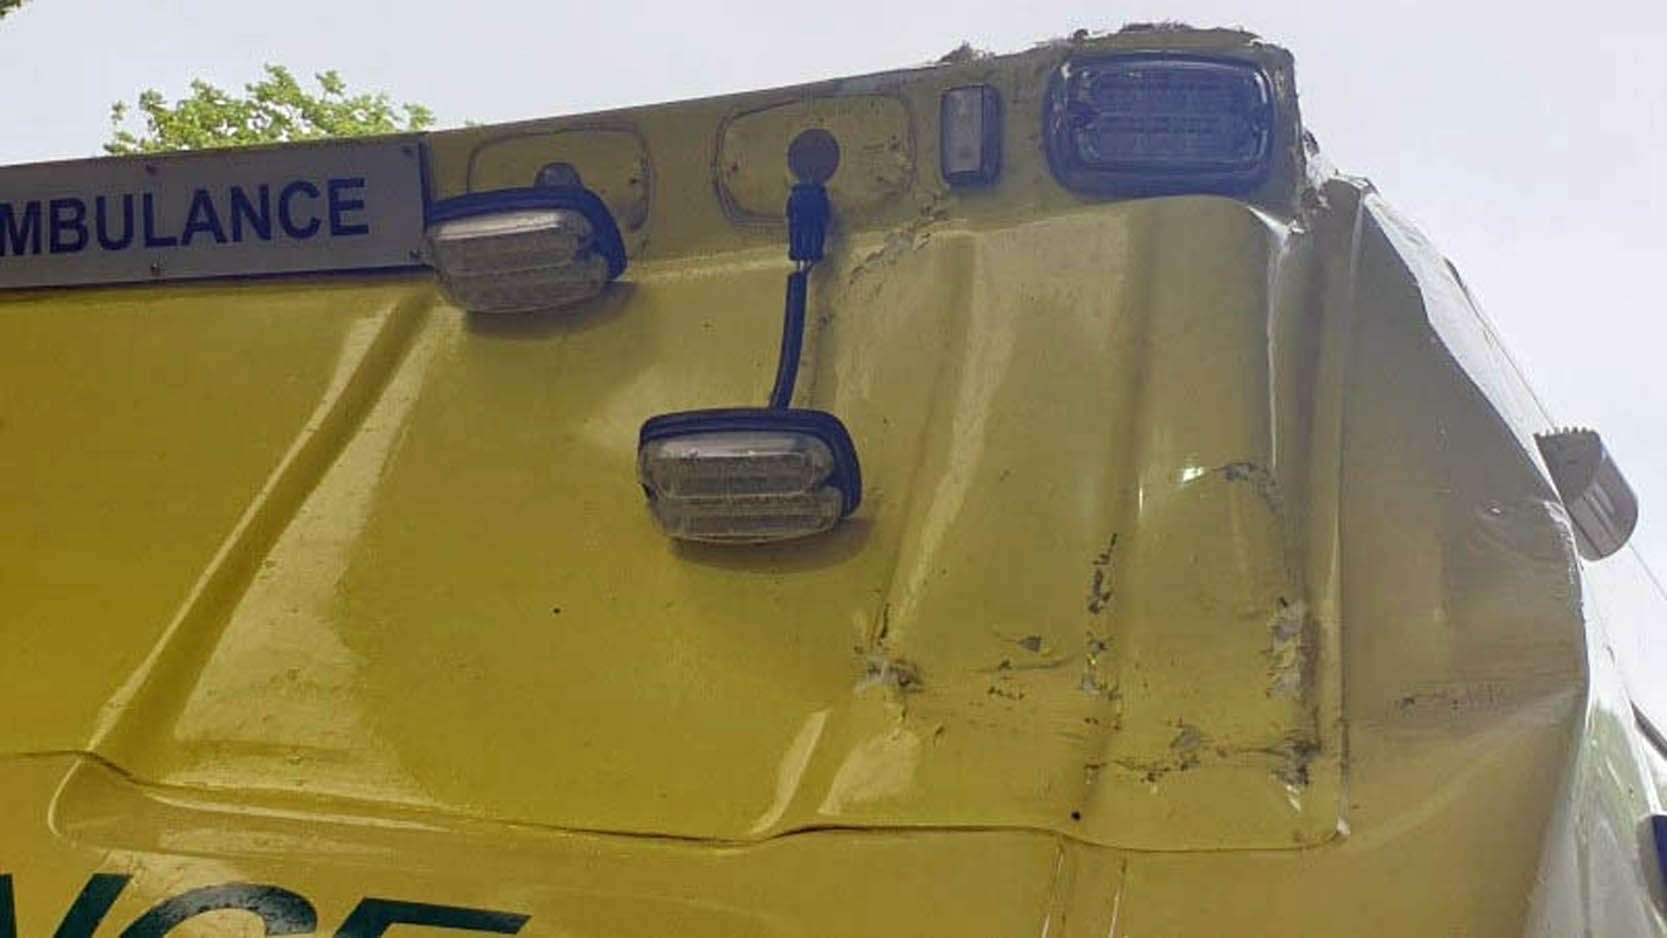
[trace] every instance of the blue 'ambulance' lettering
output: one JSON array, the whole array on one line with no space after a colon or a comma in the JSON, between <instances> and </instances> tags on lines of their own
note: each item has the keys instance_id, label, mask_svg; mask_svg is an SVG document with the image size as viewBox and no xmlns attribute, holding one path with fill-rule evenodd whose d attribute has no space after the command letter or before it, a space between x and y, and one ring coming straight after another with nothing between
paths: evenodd
<instances>
[{"instance_id":1,"label":"blue 'ambulance' lettering","mask_svg":"<svg viewBox=\"0 0 1667 938\"><path fill-rule=\"evenodd\" d=\"M9 253L15 256L27 253L37 255L41 253L41 202L34 201L17 208L8 203L0 202L0 257Z\"/></svg>"},{"instance_id":2,"label":"blue 'ambulance' lettering","mask_svg":"<svg viewBox=\"0 0 1667 938\"><path fill-rule=\"evenodd\" d=\"M154 193L144 193L142 197L143 237L145 247L150 248L172 247L178 244L177 236L157 233Z\"/></svg>"},{"instance_id":3,"label":"blue 'ambulance' lettering","mask_svg":"<svg viewBox=\"0 0 1667 938\"><path fill-rule=\"evenodd\" d=\"M295 224L294 205L296 197L305 194L310 200L316 200L320 193L316 186L306 180L298 180L285 186L278 198L278 210L280 225L288 236L297 240L307 240L318 232L322 224L317 217L309 217L305 224L299 225Z\"/></svg>"},{"instance_id":4,"label":"blue 'ambulance' lettering","mask_svg":"<svg viewBox=\"0 0 1667 938\"><path fill-rule=\"evenodd\" d=\"M241 186L233 186L230 193L232 217L231 231L233 243L242 243L244 239L244 222L249 224L255 237L263 241L270 241L272 237L270 186L264 184L257 187L258 202L251 199Z\"/></svg>"},{"instance_id":5,"label":"blue 'ambulance' lettering","mask_svg":"<svg viewBox=\"0 0 1667 938\"><path fill-rule=\"evenodd\" d=\"M271 183L193 189L188 202L167 205L155 192L122 192L15 202L0 201L0 258L79 253L89 251L115 253L135 249L174 250L258 241L304 242L322 238L353 238L371 235L364 176L320 179L292 179L275 188Z\"/></svg>"},{"instance_id":6,"label":"blue 'ambulance' lettering","mask_svg":"<svg viewBox=\"0 0 1667 938\"><path fill-rule=\"evenodd\" d=\"M370 231L368 224L350 224L345 220L348 212L360 212L366 206L362 198L345 198L349 193L355 190L362 192L365 186L365 180L361 177L328 180L327 186L331 236L337 237L366 235Z\"/></svg>"},{"instance_id":7,"label":"blue 'ambulance' lettering","mask_svg":"<svg viewBox=\"0 0 1667 938\"><path fill-rule=\"evenodd\" d=\"M79 252L87 246L89 235L85 224L87 212L85 204L80 199L52 199L48 210L52 221L49 242L49 251L54 254Z\"/></svg>"},{"instance_id":8,"label":"blue 'ambulance' lettering","mask_svg":"<svg viewBox=\"0 0 1667 938\"><path fill-rule=\"evenodd\" d=\"M113 227L108 210L110 198L99 195L95 200L96 230L99 246L106 251L120 251L125 249L132 243L134 236L134 200L131 194L121 196L122 220L121 234L119 238L110 235Z\"/></svg>"},{"instance_id":9,"label":"blue 'ambulance' lettering","mask_svg":"<svg viewBox=\"0 0 1667 938\"><path fill-rule=\"evenodd\" d=\"M196 235L203 232L212 235L216 243L226 243L226 238L214 202L206 189L195 189L180 243L185 246L189 246Z\"/></svg>"}]
</instances>

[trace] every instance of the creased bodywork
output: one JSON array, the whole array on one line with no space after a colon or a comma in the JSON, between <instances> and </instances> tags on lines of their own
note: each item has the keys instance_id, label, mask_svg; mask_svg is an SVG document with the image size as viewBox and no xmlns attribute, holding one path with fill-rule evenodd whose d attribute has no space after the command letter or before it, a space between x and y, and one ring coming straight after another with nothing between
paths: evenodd
<instances>
[{"instance_id":1,"label":"creased bodywork","mask_svg":"<svg viewBox=\"0 0 1667 938\"><path fill-rule=\"evenodd\" d=\"M533 317L470 317L417 275L23 294L0 297L0 331L26 352L0 406L0 466L25 537L0 545L0 616L23 654L0 661L14 720L0 724L0 804L17 823L0 832L0 873L12 874L22 934L49 928L91 872L133 877L108 914L113 928L182 890L219 881L275 883L306 894L326 931L366 896L393 895L529 914L527 934L948 934L1139 935L1272 934L1661 935L1653 865L1637 827L1661 803L1612 642L1642 643L1660 594L1579 560L1531 436L1549 424L1451 267L1364 183L1335 175L1297 141L1289 56L1236 32L1138 31L1006 57L723 99L436 135L426 141L433 198L520 184L547 161L566 161L611 206L632 260L629 275L577 310ZM829 257L815 272L798 404L840 414L863 456L864 507L825 537L763 548L675 545L651 524L634 471L637 426L658 412L761 401L776 347L785 141L803 127L832 128L853 157L830 187L837 214ZM1270 181L1241 199L1202 195L1102 201L1063 191L1038 148L1046 76L1075 53L1162 48L1231 55L1266 67L1293 125ZM950 190L934 166L939 93L986 81L1005 97L1004 179L987 193ZM52 362L77 349L102 368L75 372Z\"/></svg>"},{"instance_id":2,"label":"creased bodywork","mask_svg":"<svg viewBox=\"0 0 1667 938\"><path fill-rule=\"evenodd\" d=\"M859 240L820 296L837 317L816 338L809 398L862 426L870 510L824 542L748 551L668 547L643 519L630 472L635 419L689 401L749 394L757 350L732 342L738 356L682 371L657 348L694 344L709 327L686 314L755 279L763 295L772 273L762 265L638 273L625 308L605 327L533 336L497 336L448 309L433 309L361 432L338 455L223 617L185 622L98 749L139 776L170 784L385 798L453 813L676 836L746 839L812 826L1039 826L1124 846L1278 845L1329 838L1337 829L1337 761L1321 737L1323 695L1314 661L1320 628L1304 575L1306 492L1275 477L1280 460L1305 462L1309 386L1274 389L1264 336L1299 315L1311 244L1268 219L1222 199L1088 213L996 231L942 230L884 267ZM584 771L529 774L509 770L529 751ZM1216 255L1214 277L1195 277L1198 251Z\"/></svg>"}]
</instances>

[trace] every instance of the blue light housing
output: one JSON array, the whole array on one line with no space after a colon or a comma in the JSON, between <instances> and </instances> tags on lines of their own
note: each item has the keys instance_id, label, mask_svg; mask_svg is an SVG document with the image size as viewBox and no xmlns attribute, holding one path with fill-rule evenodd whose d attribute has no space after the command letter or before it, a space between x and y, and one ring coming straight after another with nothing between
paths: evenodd
<instances>
[{"instance_id":1,"label":"blue light housing","mask_svg":"<svg viewBox=\"0 0 1667 938\"><path fill-rule=\"evenodd\" d=\"M826 531L857 509L861 499L861 476L855 448L846 428L835 416L821 411L779 408L734 408L679 412L650 418L639 434L638 474L655 518L666 533L677 539L725 543L759 543L792 539Z\"/></svg>"},{"instance_id":2,"label":"blue light housing","mask_svg":"<svg viewBox=\"0 0 1667 938\"><path fill-rule=\"evenodd\" d=\"M569 306L593 297L624 271L627 260L618 226L600 197L577 185L495 190L471 193L437 202L428 211L426 230L429 258L439 275L442 288L454 304L476 313L525 312Z\"/></svg>"},{"instance_id":3,"label":"blue light housing","mask_svg":"<svg viewBox=\"0 0 1667 938\"><path fill-rule=\"evenodd\" d=\"M1053 77L1044 114L1044 139L1054 176L1070 189L1093 194L1130 196L1190 193L1240 194L1257 186L1268 176L1276 133L1276 113L1269 79L1256 64L1238 60L1140 53L1067 61Z\"/></svg>"}]
</instances>

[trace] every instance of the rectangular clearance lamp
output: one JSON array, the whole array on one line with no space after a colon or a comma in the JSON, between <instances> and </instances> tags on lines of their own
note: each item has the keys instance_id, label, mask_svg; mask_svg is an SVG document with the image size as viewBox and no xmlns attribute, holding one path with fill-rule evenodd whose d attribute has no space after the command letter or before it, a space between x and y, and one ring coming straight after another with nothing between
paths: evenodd
<instances>
[{"instance_id":1,"label":"rectangular clearance lamp","mask_svg":"<svg viewBox=\"0 0 1667 938\"><path fill-rule=\"evenodd\" d=\"M472 193L436 202L427 215L427 239L430 258L437 271L443 291L451 302L473 313L529 312L570 306L595 296L625 269L626 257L618 227L602 199L580 186L544 186Z\"/></svg>"},{"instance_id":2,"label":"rectangular clearance lamp","mask_svg":"<svg viewBox=\"0 0 1667 938\"><path fill-rule=\"evenodd\" d=\"M973 85L949 89L940 98L940 171L946 183L956 187L986 186L994 183L1000 173L1002 125L1000 97L995 88L988 85Z\"/></svg>"},{"instance_id":3,"label":"rectangular clearance lamp","mask_svg":"<svg viewBox=\"0 0 1667 938\"><path fill-rule=\"evenodd\" d=\"M857 508L861 497L860 471L854 445L844 426L829 413L798 409L736 408L681 412L651 418L640 429L638 471L653 514L666 534L679 539L728 543L755 543L790 539L827 531Z\"/></svg>"},{"instance_id":4,"label":"rectangular clearance lamp","mask_svg":"<svg viewBox=\"0 0 1667 938\"><path fill-rule=\"evenodd\" d=\"M1587 429L1566 429L1536 435L1536 440L1557 491L1567 511L1579 553L1587 560L1601 560L1619 551L1632 536L1639 520L1639 504L1636 496L1597 432Z\"/></svg>"},{"instance_id":5,"label":"rectangular clearance lamp","mask_svg":"<svg viewBox=\"0 0 1667 938\"><path fill-rule=\"evenodd\" d=\"M1044 112L1044 137L1052 173L1068 188L1090 194L1129 196L1193 193L1242 194L1259 185L1269 174L1276 134L1276 111L1268 77L1256 64L1240 60L1144 53L1115 55L1069 61L1054 74Z\"/></svg>"},{"instance_id":6,"label":"rectangular clearance lamp","mask_svg":"<svg viewBox=\"0 0 1667 938\"><path fill-rule=\"evenodd\" d=\"M739 544L776 542L826 532L858 508L861 498L860 468L854 441L840 420L828 412L791 407L801 353L810 270L823 255L831 208L825 184L839 164L839 147L831 132L814 126L797 134L787 150L789 168L798 179L787 200L788 255L795 267L787 277L781 348L768 406L684 411L650 417L640 428L638 446L638 476L655 519L666 535L681 540Z\"/></svg>"}]
</instances>

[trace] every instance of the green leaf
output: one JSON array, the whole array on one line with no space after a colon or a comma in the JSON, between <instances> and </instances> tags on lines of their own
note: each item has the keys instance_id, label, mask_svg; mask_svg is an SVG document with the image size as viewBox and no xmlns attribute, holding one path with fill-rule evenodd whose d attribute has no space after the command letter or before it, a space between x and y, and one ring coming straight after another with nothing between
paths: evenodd
<instances>
[{"instance_id":1,"label":"green leaf","mask_svg":"<svg viewBox=\"0 0 1667 938\"><path fill-rule=\"evenodd\" d=\"M330 70L314 75L320 93L311 93L283 66L267 64L262 80L245 85L240 96L200 79L191 82L189 95L171 103L157 90L145 90L137 97L137 114L144 124L141 132L128 126L130 111L125 102L117 102L111 109L111 137L104 150L113 155L165 152L419 131L434 125L434 113L420 105L407 103L396 107L386 93L349 94L347 84L337 71ZM0 0L0 4L22 2L18 0Z\"/></svg>"}]
</instances>

